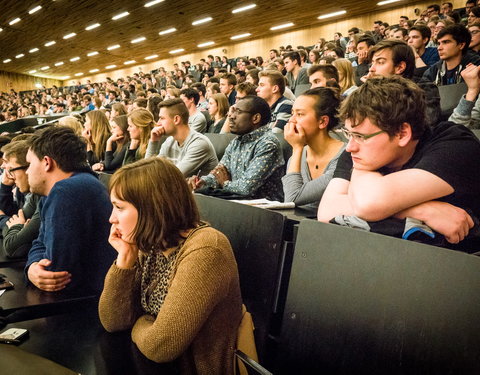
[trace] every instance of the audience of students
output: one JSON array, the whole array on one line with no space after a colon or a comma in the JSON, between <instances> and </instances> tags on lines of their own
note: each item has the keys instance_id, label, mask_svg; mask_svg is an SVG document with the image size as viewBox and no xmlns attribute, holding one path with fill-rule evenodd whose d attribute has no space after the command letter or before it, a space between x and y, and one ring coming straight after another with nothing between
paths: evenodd
<instances>
[{"instance_id":1,"label":"audience of students","mask_svg":"<svg viewBox=\"0 0 480 375\"><path fill-rule=\"evenodd\" d=\"M3 253L10 257L28 257L25 270L28 280L38 288L51 292L82 287L101 292L100 318L107 331L132 329L132 339L145 356L157 362L177 360L185 373L230 373L237 329L241 318L241 300L236 264L227 238L200 221L191 191L229 198L267 198L317 210L319 220L409 239L413 232L416 240L471 253L477 252L480 241L475 234L480 212L479 140L466 128L480 127L480 24L475 17L479 8L469 0L463 14L468 16L468 29L448 3L429 6L417 21L402 15L398 26L375 20L373 32L351 28L346 38L336 31L332 41L323 40L311 47L270 49L268 58L208 56L197 64L183 62L170 72L162 67L150 74L138 73L122 79L21 93L0 93L0 121L10 121L32 115L68 114L54 125L25 140L15 139L1 149L4 154L0 202L0 226L3 231ZM439 87L464 82L468 88L447 122L440 121ZM219 163L214 147L204 132L237 134L227 147ZM92 171L114 173L110 186L111 207L106 191ZM290 144L292 153L286 168L280 138ZM184 324L178 322L181 307ZM204 302L199 309L196 304L199 298Z\"/></svg>"}]
</instances>

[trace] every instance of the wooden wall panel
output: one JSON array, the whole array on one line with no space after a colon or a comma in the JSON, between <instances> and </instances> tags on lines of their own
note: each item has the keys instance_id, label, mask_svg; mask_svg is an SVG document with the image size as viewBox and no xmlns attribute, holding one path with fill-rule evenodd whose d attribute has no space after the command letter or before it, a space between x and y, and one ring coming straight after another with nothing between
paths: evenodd
<instances>
[{"instance_id":1,"label":"wooden wall panel","mask_svg":"<svg viewBox=\"0 0 480 375\"><path fill-rule=\"evenodd\" d=\"M0 91L6 92L13 88L14 90L19 91L29 90L36 89L35 84L39 83L43 85L48 88L50 88L54 85L59 86L63 85L62 81L51 79L46 78L34 77L33 76L14 73L2 71L0 71Z\"/></svg>"},{"instance_id":2,"label":"wooden wall panel","mask_svg":"<svg viewBox=\"0 0 480 375\"><path fill-rule=\"evenodd\" d=\"M86 77L81 79L82 83L89 79L93 82L101 81L108 77L114 79L127 76L139 71L139 66L144 73L162 66L169 70L173 69L173 63L188 60L195 63L209 54L222 56L226 54L221 51L226 48L228 57L235 57L242 56L247 54L254 57L260 55L264 57L268 56L269 49L273 48L277 48L281 45L286 45L291 44L294 48L299 45L303 45L307 46L312 45L321 37L328 39L332 39L334 33L338 31L347 36L348 29L355 26L365 30L371 30L375 20L381 20L390 24L398 23L399 17L405 15L412 19L417 18L414 12L415 8L424 9L435 1L422 1L405 6L401 6L381 12L372 12L364 14L361 16L343 19L316 27L309 27L288 32L284 31L270 37L245 41L232 44L222 45L212 49L206 49L200 52L190 54L180 55L167 59L160 60L152 63L137 65L131 67L127 69L123 69ZM465 5L463 0L453 0L454 8L459 8Z\"/></svg>"}]
</instances>

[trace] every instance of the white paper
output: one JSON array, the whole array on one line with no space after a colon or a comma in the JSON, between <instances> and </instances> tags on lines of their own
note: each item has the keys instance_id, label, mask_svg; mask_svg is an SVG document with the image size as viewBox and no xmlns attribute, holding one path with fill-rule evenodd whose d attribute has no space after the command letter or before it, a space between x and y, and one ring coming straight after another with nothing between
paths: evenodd
<instances>
[{"instance_id":1,"label":"white paper","mask_svg":"<svg viewBox=\"0 0 480 375\"><path fill-rule=\"evenodd\" d=\"M249 205L261 208L272 209L290 209L295 208L295 204L292 202L287 202L271 201L264 198L263 199L243 200L232 200L232 201L243 204L248 205Z\"/></svg>"}]
</instances>

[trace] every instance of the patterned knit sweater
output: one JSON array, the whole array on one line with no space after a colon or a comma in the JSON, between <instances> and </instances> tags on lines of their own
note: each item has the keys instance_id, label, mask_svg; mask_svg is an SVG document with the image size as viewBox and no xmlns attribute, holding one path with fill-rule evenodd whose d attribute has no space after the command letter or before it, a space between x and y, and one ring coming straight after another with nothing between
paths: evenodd
<instances>
[{"instance_id":1,"label":"patterned knit sweater","mask_svg":"<svg viewBox=\"0 0 480 375\"><path fill-rule=\"evenodd\" d=\"M156 362L169 362L179 358L181 374L233 374L233 351L241 318L242 307L237 266L229 241L223 234L212 228L206 227L197 230L186 239L177 256L176 266L171 274L170 285L167 296L157 316L148 315L142 309L140 298L141 277L138 265L131 269L119 269L114 263L106 276L104 288L99 303L99 313L102 324L108 332L132 329L132 340L146 357Z\"/></svg>"}]
</instances>

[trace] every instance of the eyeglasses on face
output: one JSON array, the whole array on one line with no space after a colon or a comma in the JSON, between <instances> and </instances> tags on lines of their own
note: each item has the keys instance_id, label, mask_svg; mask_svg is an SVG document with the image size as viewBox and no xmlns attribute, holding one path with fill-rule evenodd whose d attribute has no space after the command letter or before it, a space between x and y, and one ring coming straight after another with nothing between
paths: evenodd
<instances>
[{"instance_id":1,"label":"eyeglasses on face","mask_svg":"<svg viewBox=\"0 0 480 375\"><path fill-rule=\"evenodd\" d=\"M24 170L28 169L29 165L23 165L25 166L21 166L13 168L5 168L5 172L6 172L8 176L13 177L14 177L14 172L20 170Z\"/></svg>"},{"instance_id":2,"label":"eyeglasses on face","mask_svg":"<svg viewBox=\"0 0 480 375\"><path fill-rule=\"evenodd\" d=\"M346 138L349 140L353 139L353 140L359 144L367 143L366 142L367 140L380 134L386 132L383 130L370 134L362 134L354 132L349 131L347 128L343 127L342 126L341 130Z\"/></svg>"}]
</instances>

